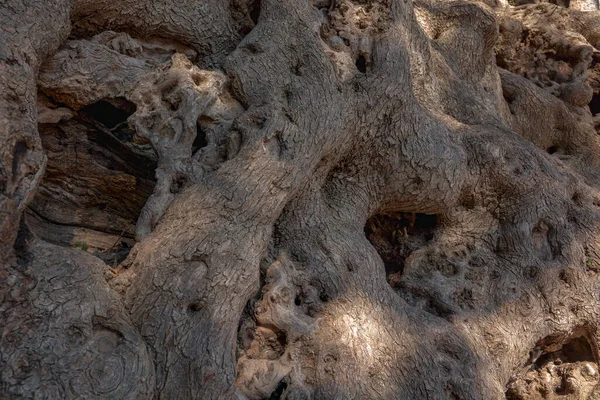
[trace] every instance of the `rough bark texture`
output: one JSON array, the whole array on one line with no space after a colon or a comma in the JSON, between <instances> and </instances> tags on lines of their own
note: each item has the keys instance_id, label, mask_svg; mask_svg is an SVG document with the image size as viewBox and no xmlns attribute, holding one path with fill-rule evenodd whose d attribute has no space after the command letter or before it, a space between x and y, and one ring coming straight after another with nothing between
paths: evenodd
<instances>
[{"instance_id":1,"label":"rough bark texture","mask_svg":"<svg viewBox=\"0 0 600 400\"><path fill-rule=\"evenodd\" d=\"M6 0L0 6L0 398L213 399L600 399L600 331L600 13L597 1L521 1L515 6L502 1L388 0L53 0Z\"/></svg>"}]
</instances>

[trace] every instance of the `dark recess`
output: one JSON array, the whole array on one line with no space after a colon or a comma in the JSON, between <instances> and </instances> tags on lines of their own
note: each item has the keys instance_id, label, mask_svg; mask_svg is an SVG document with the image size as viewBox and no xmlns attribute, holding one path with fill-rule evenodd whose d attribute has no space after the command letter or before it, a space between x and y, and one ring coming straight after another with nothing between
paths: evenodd
<instances>
[{"instance_id":1,"label":"dark recess","mask_svg":"<svg viewBox=\"0 0 600 400\"><path fill-rule=\"evenodd\" d=\"M572 339L563 345L561 349L555 352L543 354L535 361L534 366L536 368L542 368L545 364L559 360L563 363L571 363L587 361L595 362L594 353L588 340L583 336Z\"/></svg>"},{"instance_id":2,"label":"dark recess","mask_svg":"<svg viewBox=\"0 0 600 400\"><path fill-rule=\"evenodd\" d=\"M570 6L570 0L550 0L549 2L552 4L554 4L562 7L569 8Z\"/></svg>"},{"instance_id":3,"label":"dark recess","mask_svg":"<svg viewBox=\"0 0 600 400\"><path fill-rule=\"evenodd\" d=\"M364 231L367 238L373 245L380 255L384 263L387 275L402 274L406 259L412 252L423 246L432 239L438 223L436 215L431 215L419 213L395 212L396 213L378 214L370 218L365 226Z\"/></svg>"},{"instance_id":4,"label":"dark recess","mask_svg":"<svg viewBox=\"0 0 600 400\"><path fill-rule=\"evenodd\" d=\"M98 153L99 157L104 158L109 168L122 171L151 181L155 181L156 160L149 158L141 153L132 152L125 144L134 141L135 130L127 125L127 120L136 110L136 105L122 98L102 100L79 109L79 116L73 119L85 124L87 128L88 140L99 146L88 151ZM113 156L107 158L105 150L109 151Z\"/></svg>"},{"instance_id":5,"label":"dark recess","mask_svg":"<svg viewBox=\"0 0 600 400\"><path fill-rule=\"evenodd\" d=\"M201 310L203 307L202 303L200 302L195 302L188 305L188 309L192 312L196 312Z\"/></svg>"},{"instance_id":6,"label":"dark recess","mask_svg":"<svg viewBox=\"0 0 600 400\"><path fill-rule=\"evenodd\" d=\"M188 179L185 175L179 174L178 174L172 179L171 183L170 192L174 194L180 193L183 188L184 188L188 181Z\"/></svg>"},{"instance_id":7,"label":"dark recess","mask_svg":"<svg viewBox=\"0 0 600 400\"><path fill-rule=\"evenodd\" d=\"M19 175L15 172L18 170L18 166L20 165L21 158L24 156L28 149L26 143L23 141L19 141L15 144L13 154L12 169L15 178Z\"/></svg>"},{"instance_id":8,"label":"dark recess","mask_svg":"<svg viewBox=\"0 0 600 400\"><path fill-rule=\"evenodd\" d=\"M355 64L359 72L364 73L366 73L367 65L367 63L365 57L362 55L360 55L356 61Z\"/></svg>"},{"instance_id":9,"label":"dark recess","mask_svg":"<svg viewBox=\"0 0 600 400\"><path fill-rule=\"evenodd\" d=\"M600 113L600 93L594 93L592 99L589 104L589 109L593 116L595 116Z\"/></svg>"},{"instance_id":10,"label":"dark recess","mask_svg":"<svg viewBox=\"0 0 600 400\"><path fill-rule=\"evenodd\" d=\"M572 368L568 365L580 362L585 362L598 363L595 356L596 352L587 338L588 335L587 328L581 327L576 329L572 337L562 344L560 348L556 348L556 343L561 341L561 338L556 336L550 336L540 340L530 354L529 367L518 375L513 377L507 386L507 390L505 394L507 400L519 400L523 399L516 388L511 385L521 374L534 370L548 370L548 368L565 366L568 369ZM562 385L554 387L554 393L561 396L567 396L572 393L571 389L565 386L563 381ZM541 353L534 362L534 355L538 355L541 351ZM551 352L547 349L555 349Z\"/></svg>"},{"instance_id":11,"label":"dark recess","mask_svg":"<svg viewBox=\"0 0 600 400\"><path fill-rule=\"evenodd\" d=\"M128 117L135 112L136 108L134 104L129 102L124 99L115 99L121 107L117 107L109 102L104 100L101 100L95 103L86 106L81 109L80 112L99 122L109 129L113 129L118 125L127 121Z\"/></svg>"},{"instance_id":12,"label":"dark recess","mask_svg":"<svg viewBox=\"0 0 600 400\"><path fill-rule=\"evenodd\" d=\"M287 388L287 384L285 382L281 381L273 392L269 398L269 400L279 400L286 389Z\"/></svg>"},{"instance_id":13,"label":"dark recess","mask_svg":"<svg viewBox=\"0 0 600 400\"><path fill-rule=\"evenodd\" d=\"M107 265L116 267L117 266L126 259L129 254L131 247L126 241L121 241L121 243L116 245L105 253L101 252L94 252L93 254L99 258L107 264Z\"/></svg>"},{"instance_id":14,"label":"dark recess","mask_svg":"<svg viewBox=\"0 0 600 400\"><path fill-rule=\"evenodd\" d=\"M194 153L200 149L208 145L207 139L206 137L206 133L202 128L199 123L196 124L197 132L196 137L192 145L192 153Z\"/></svg>"},{"instance_id":15,"label":"dark recess","mask_svg":"<svg viewBox=\"0 0 600 400\"><path fill-rule=\"evenodd\" d=\"M17 256L17 261L20 266L24 266L32 261L32 257L28 250L29 248L29 242L35 238L27 225L24 219L21 219L18 232L17 237L13 245L13 249L14 249Z\"/></svg>"},{"instance_id":16,"label":"dark recess","mask_svg":"<svg viewBox=\"0 0 600 400\"><path fill-rule=\"evenodd\" d=\"M258 24L258 20L260 15L261 8L261 4L260 0L255 0L249 7L249 14L251 19L254 23L255 25Z\"/></svg>"}]
</instances>

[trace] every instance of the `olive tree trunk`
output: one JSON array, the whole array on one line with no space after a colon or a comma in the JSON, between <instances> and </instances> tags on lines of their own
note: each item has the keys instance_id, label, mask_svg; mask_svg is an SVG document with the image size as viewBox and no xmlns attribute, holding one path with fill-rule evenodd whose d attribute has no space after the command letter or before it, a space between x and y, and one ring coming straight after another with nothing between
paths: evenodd
<instances>
[{"instance_id":1,"label":"olive tree trunk","mask_svg":"<svg viewBox=\"0 0 600 400\"><path fill-rule=\"evenodd\" d=\"M387 0L121 0L6 0L0 6L0 398L89 399L583 399L599 397L600 233L600 14L597 2L534 2L516 7L503 1Z\"/></svg>"}]
</instances>

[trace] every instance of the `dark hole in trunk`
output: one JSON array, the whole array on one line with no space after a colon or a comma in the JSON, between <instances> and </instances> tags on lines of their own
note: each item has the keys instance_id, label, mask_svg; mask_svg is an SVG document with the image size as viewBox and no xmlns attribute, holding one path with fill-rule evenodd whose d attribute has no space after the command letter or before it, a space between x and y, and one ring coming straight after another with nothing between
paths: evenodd
<instances>
[{"instance_id":1,"label":"dark hole in trunk","mask_svg":"<svg viewBox=\"0 0 600 400\"><path fill-rule=\"evenodd\" d=\"M572 335L566 339L560 335L551 335L540 340L531 352L527 368L523 369L509 381L505 395L507 400L525 400L524 393L531 393L540 382L540 376L537 371L545 371L544 380L551 384L547 389L562 397L574 394L572 385L565 379L571 372L583 368L584 364L592 365L591 368L597 371L596 351L588 339L589 333L585 327L580 327L575 329Z\"/></svg>"},{"instance_id":2,"label":"dark hole in trunk","mask_svg":"<svg viewBox=\"0 0 600 400\"><path fill-rule=\"evenodd\" d=\"M207 139L206 137L206 133L203 129L199 123L196 124L197 132L196 137L192 145L192 153L196 153L199 149L204 147L208 145Z\"/></svg>"},{"instance_id":3,"label":"dark hole in trunk","mask_svg":"<svg viewBox=\"0 0 600 400\"><path fill-rule=\"evenodd\" d=\"M256 0L250 5L249 9L249 13L251 20L254 22L255 26L258 22L259 16L260 16L261 4L260 0Z\"/></svg>"},{"instance_id":4,"label":"dark hole in trunk","mask_svg":"<svg viewBox=\"0 0 600 400\"><path fill-rule=\"evenodd\" d=\"M203 306L202 302L198 301L196 302L190 303L188 306L189 311L193 312L197 312L201 310L202 310Z\"/></svg>"},{"instance_id":5,"label":"dark hole in trunk","mask_svg":"<svg viewBox=\"0 0 600 400\"><path fill-rule=\"evenodd\" d=\"M406 259L412 252L422 247L433 238L438 223L436 215L431 215L419 213L395 212L396 213L378 214L370 218L365 225L364 231L367 238L378 252L382 259L386 270L386 274L389 278L393 275L401 275L404 269Z\"/></svg>"},{"instance_id":6,"label":"dark hole in trunk","mask_svg":"<svg viewBox=\"0 0 600 400\"><path fill-rule=\"evenodd\" d=\"M558 150L559 149L555 146L551 146L547 148L547 153L552 154L556 153Z\"/></svg>"},{"instance_id":7,"label":"dark hole in trunk","mask_svg":"<svg viewBox=\"0 0 600 400\"><path fill-rule=\"evenodd\" d=\"M171 182L170 192L174 194L180 193L188 182L188 180L187 176L180 174L176 174L173 178Z\"/></svg>"},{"instance_id":8,"label":"dark hole in trunk","mask_svg":"<svg viewBox=\"0 0 600 400\"><path fill-rule=\"evenodd\" d=\"M17 237L13 245L13 247L17 256L17 261L19 265L24 266L31 262L33 258L29 251L29 242L35 238L25 221L25 219L22 219L19 228L18 232Z\"/></svg>"},{"instance_id":9,"label":"dark hole in trunk","mask_svg":"<svg viewBox=\"0 0 600 400\"><path fill-rule=\"evenodd\" d=\"M128 117L134 113L137 107L132 103L122 98L117 98L109 101L105 100L101 100L95 103L86 106L81 109L80 112L99 122L109 129L113 129L118 125L127 121Z\"/></svg>"},{"instance_id":10,"label":"dark hole in trunk","mask_svg":"<svg viewBox=\"0 0 600 400\"><path fill-rule=\"evenodd\" d=\"M568 8L570 7L570 0L550 0L550 3L553 4L563 7Z\"/></svg>"},{"instance_id":11,"label":"dark hole in trunk","mask_svg":"<svg viewBox=\"0 0 600 400\"><path fill-rule=\"evenodd\" d=\"M134 243L133 230L140 212L153 190L155 181L156 156L150 146L132 143L134 131L128 127L127 119L135 110L135 105L122 98L102 99L81 109L77 116L57 124L42 124L39 128L42 145L48 149L48 168L41 186L44 190L38 191L26 215L27 222L32 231L42 239L54 244L88 252L102 260L110 267L116 267L125 259ZM67 182L72 189L66 192L62 182Z\"/></svg>"},{"instance_id":12,"label":"dark hole in trunk","mask_svg":"<svg viewBox=\"0 0 600 400\"><path fill-rule=\"evenodd\" d=\"M566 343L558 351L546 353L538 357L534 364L534 368L542 368L545 364L558 361L562 363L572 363L586 361L595 362L594 354L591 346L588 340L583 336L573 338Z\"/></svg>"},{"instance_id":13,"label":"dark hole in trunk","mask_svg":"<svg viewBox=\"0 0 600 400\"><path fill-rule=\"evenodd\" d=\"M277 339L282 348L286 348L285 347L287 344L287 334L283 331L277 331L276 333Z\"/></svg>"},{"instance_id":14,"label":"dark hole in trunk","mask_svg":"<svg viewBox=\"0 0 600 400\"><path fill-rule=\"evenodd\" d=\"M19 141L15 144L13 152L12 169L14 175L13 179L17 177L17 171L22 158L26 153L28 149L26 144L23 140Z\"/></svg>"},{"instance_id":15,"label":"dark hole in trunk","mask_svg":"<svg viewBox=\"0 0 600 400\"><path fill-rule=\"evenodd\" d=\"M590 111L592 114L594 116L600 113L600 93L594 93L592 99L589 104Z\"/></svg>"},{"instance_id":16,"label":"dark hole in trunk","mask_svg":"<svg viewBox=\"0 0 600 400\"><path fill-rule=\"evenodd\" d=\"M355 64L358 71L362 73L366 73L367 65L367 63L365 57L362 55L360 55L356 61Z\"/></svg>"},{"instance_id":17,"label":"dark hole in trunk","mask_svg":"<svg viewBox=\"0 0 600 400\"><path fill-rule=\"evenodd\" d=\"M286 389L288 384L282 381L281 381L273 392L269 398L269 400L279 400Z\"/></svg>"}]
</instances>

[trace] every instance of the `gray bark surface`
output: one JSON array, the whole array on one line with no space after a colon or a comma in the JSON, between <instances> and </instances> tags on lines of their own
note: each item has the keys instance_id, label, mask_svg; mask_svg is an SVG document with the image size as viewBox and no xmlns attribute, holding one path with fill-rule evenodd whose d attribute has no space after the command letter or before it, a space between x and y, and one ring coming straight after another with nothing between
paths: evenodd
<instances>
[{"instance_id":1,"label":"gray bark surface","mask_svg":"<svg viewBox=\"0 0 600 400\"><path fill-rule=\"evenodd\" d=\"M0 8L0 398L57 399L600 399L599 352L600 268L600 10L591 1L524 1L514 6L503 1L379 0L211 0L207 1L7 0Z\"/></svg>"}]
</instances>

